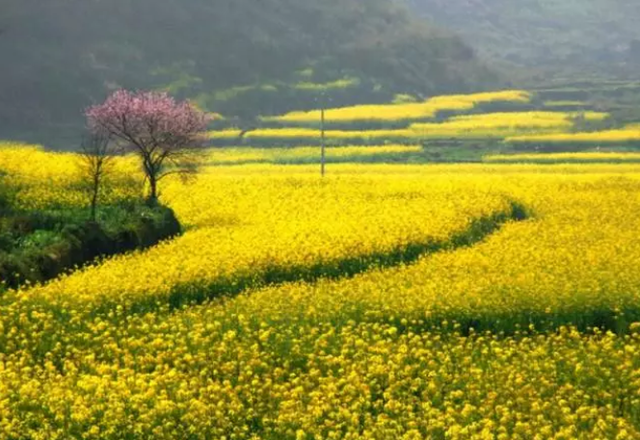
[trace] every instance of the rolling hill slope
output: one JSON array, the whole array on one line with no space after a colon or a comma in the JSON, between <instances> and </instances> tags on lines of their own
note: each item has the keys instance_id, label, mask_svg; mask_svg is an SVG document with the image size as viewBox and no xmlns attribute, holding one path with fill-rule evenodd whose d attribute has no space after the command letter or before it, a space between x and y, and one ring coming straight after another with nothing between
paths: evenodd
<instances>
[{"instance_id":1,"label":"rolling hill slope","mask_svg":"<svg viewBox=\"0 0 640 440\"><path fill-rule=\"evenodd\" d=\"M495 59L506 60L521 66L538 66L542 64L557 71L571 67L575 70L587 67L594 71L606 71L610 73L628 73L634 70L627 65L640 62L640 28L637 24L640 17L640 3L635 0L617 0L613 2L606 0L467 0L453 2L444 0L407 0L411 5L426 18L459 32L483 54Z\"/></svg>"},{"instance_id":2,"label":"rolling hill slope","mask_svg":"<svg viewBox=\"0 0 640 440\"><path fill-rule=\"evenodd\" d=\"M179 96L191 98L207 109L245 118L312 106L319 90L323 84L333 91L334 104L387 100L397 92L428 94L482 89L496 84L497 77L476 59L474 52L458 38L411 17L404 5L388 0L325 0L318 2L291 0L113 0L4 0L0 14L0 56L4 61L0 73L0 138L12 137L67 146L75 138L82 123L82 109L116 88L164 88Z\"/></svg>"}]
</instances>

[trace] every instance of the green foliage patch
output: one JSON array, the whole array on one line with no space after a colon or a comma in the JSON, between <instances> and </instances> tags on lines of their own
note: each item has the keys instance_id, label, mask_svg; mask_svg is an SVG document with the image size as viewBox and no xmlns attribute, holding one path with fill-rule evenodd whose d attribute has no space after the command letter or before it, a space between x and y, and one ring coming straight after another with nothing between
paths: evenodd
<instances>
[{"instance_id":1,"label":"green foliage patch","mask_svg":"<svg viewBox=\"0 0 640 440\"><path fill-rule=\"evenodd\" d=\"M163 206L150 207L142 203L124 202L120 204L100 207L96 223L88 221L86 209L54 209L22 212L6 209L0 219L0 291L7 288L15 288L26 283L41 283L57 276L66 271L88 263L99 257L108 256L140 248L148 247L180 233L181 228L172 210Z\"/></svg>"}]
</instances>

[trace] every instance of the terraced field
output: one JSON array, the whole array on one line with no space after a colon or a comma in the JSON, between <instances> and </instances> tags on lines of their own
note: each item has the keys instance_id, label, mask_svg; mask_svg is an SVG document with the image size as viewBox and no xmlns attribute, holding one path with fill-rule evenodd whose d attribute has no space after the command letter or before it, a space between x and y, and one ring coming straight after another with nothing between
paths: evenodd
<instances>
[{"instance_id":1,"label":"terraced field","mask_svg":"<svg viewBox=\"0 0 640 440\"><path fill-rule=\"evenodd\" d=\"M441 157L456 158L446 150L461 146L468 150L483 149L486 154L504 153L581 151L602 148L612 149L637 148L640 144L640 133L636 117L629 123L627 114L622 120L618 112L630 112L608 105L618 113L614 114L597 109L608 106L584 101L551 100L546 98L555 96L552 91L507 90L499 92L434 97L421 101L368 105L326 109L323 120L320 110L296 112L274 117L264 117L249 129L242 130L223 122L208 135L217 146L290 147L303 145L310 146L320 144L322 125L326 145L335 146L421 145L428 149L428 159L436 160ZM467 155L470 159L477 160L477 155Z\"/></svg>"},{"instance_id":2,"label":"terraced field","mask_svg":"<svg viewBox=\"0 0 640 440\"><path fill-rule=\"evenodd\" d=\"M409 121L433 118L441 111L460 111L471 110L478 104L495 102L528 103L532 96L526 91L512 90L514 91L491 92L465 95L450 95L435 97L423 102L413 102L390 105L385 104L377 105L363 105L339 108L327 109L325 117L330 121L350 122L379 120L384 121ZM321 116L319 109L307 112L293 112L281 116L262 118L266 122L297 123L309 124L317 123Z\"/></svg>"},{"instance_id":3,"label":"terraced field","mask_svg":"<svg viewBox=\"0 0 640 440\"><path fill-rule=\"evenodd\" d=\"M489 163L529 163L550 164L581 163L636 163L640 162L640 154L633 152L599 152L594 152L573 153L531 154L518 154L496 155L490 155L483 158L484 162Z\"/></svg>"},{"instance_id":4,"label":"terraced field","mask_svg":"<svg viewBox=\"0 0 640 440\"><path fill-rule=\"evenodd\" d=\"M640 223L640 166L635 163L507 163L420 165L336 163L322 180L315 165L281 165L274 150L248 159L238 150L213 150L208 165L195 181L169 180L162 188L162 200L174 209L186 228L184 235L157 247L102 261L41 286L28 286L0 295L0 438L224 438L231 439L640 438L640 244L636 238ZM15 146L0 149L0 167L21 183L20 203L34 206L79 204L73 156ZM138 177L128 158L121 158L112 198L127 197Z\"/></svg>"}]
</instances>

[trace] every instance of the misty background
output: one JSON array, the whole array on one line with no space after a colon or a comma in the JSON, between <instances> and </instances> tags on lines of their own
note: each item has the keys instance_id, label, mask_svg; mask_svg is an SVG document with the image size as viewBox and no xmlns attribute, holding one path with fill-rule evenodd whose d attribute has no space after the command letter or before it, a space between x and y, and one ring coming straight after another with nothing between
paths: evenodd
<instances>
[{"instance_id":1,"label":"misty background","mask_svg":"<svg viewBox=\"0 0 640 440\"><path fill-rule=\"evenodd\" d=\"M55 148L75 148L84 123L83 110L118 88L166 90L180 98L189 98L208 111L220 113L240 126L252 124L257 116L318 107L318 99L325 99L333 106L391 101L397 94L408 94L420 99L439 94L471 92L507 87L542 87L553 84L581 84L611 80L637 80L640 75L640 2L628 0L411 0L0 0L0 138L42 143Z\"/></svg>"}]
</instances>

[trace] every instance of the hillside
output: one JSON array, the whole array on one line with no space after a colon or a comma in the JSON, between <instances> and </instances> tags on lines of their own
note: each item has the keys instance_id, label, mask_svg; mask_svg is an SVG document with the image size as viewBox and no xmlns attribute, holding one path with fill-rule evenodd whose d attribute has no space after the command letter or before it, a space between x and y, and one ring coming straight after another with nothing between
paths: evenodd
<instances>
[{"instance_id":1,"label":"hillside","mask_svg":"<svg viewBox=\"0 0 640 440\"><path fill-rule=\"evenodd\" d=\"M399 91L424 95L482 89L497 83L495 75L477 61L473 51L458 38L413 19L403 5L385 0L325 0L318 2L291 0L138 0L113 0L108 2L95 0L4 0L0 16L0 55L5 62L0 70L0 138L16 138L68 147L82 126L82 108L103 98L114 88L164 88L181 97L193 98L206 109L246 119L261 114L273 114L295 108L312 107L320 89L325 86L330 90L333 105L387 100Z\"/></svg>"},{"instance_id":2,"label":"hillside","mask_svg":"<svg viewBox=\"0 0 640 440\"><path fill-rule=\"evenodd\" d=\"M637 65L640 61L640 28L637 23L640 18L640 3L635 0L545 0L468 0L453 2L442 0L408 0L410 4L425 17L459 32L482 54L496 60L503 60L522 66L542 66L555 72L563 72L587 69L592 72L622 75L628 75L638 71Z\"/></svg>"}]
</instances>

